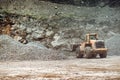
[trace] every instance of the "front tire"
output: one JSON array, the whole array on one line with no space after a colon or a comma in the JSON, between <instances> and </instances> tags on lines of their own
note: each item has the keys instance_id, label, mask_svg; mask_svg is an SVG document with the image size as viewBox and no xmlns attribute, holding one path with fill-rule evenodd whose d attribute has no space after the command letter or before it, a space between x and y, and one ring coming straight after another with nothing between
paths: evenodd
<instances>
[{"instance_id":1,"label":"front tire","mask_svg":"<svg viewBox=\"0 0 120 80\"><path fill-rule=\"evenodd\" d=\"M88 58L92 58L92 56L91 49L93 48L89 47L85 47L85 57Z\"/></svg>"}]
</instances>

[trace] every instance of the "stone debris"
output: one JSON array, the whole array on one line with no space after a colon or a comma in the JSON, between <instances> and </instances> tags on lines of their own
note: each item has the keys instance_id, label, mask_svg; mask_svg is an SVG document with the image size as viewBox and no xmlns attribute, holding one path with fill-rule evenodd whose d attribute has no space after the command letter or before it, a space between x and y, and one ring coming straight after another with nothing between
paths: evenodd
<instances>
[{"instance_id":1,"label":"stone debris","mask_svg":"<svg viewBox=\"0 0 120 80\"><path fill-rule=\"evenodd\" d=\"M66 59L65 55L57 51L52 50L47 48L38 42L31 42L27 44L21 44L20 42L16 41L10 37L6 35L1 35L0 38L0 60L6 61L11 60L57 60Z\"/></svg>"},{"instance_id":2,"label":"stone debris","mask_svg":"<svg viewBox=\"0 0 120 80\"><path fill-rule=\"evenodd\" d=\"M117 34L113 36L105 41L106 42L106 46L108 49L108 55L120 55L120 34Z\"/></svg>"}]
</instances>

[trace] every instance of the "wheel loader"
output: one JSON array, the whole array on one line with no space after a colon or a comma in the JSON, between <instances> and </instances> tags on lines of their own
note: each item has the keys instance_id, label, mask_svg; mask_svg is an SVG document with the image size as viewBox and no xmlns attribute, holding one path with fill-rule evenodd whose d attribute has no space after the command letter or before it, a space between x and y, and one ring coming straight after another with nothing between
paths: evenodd
<instances>
[{"instance_id":1,"label":"wheel loader","mask_svg":"<svg viewBox=\"0 0 120 80\"><path fill-rule=\"evenodd\" d=\"M88 33L90 34L86 34L86 36L85 41L80 44L79 43L79 47L78 45L76 49L75 48L76 52L76 57L79 58L84 58L82 57L89 58L96 58L97 54L99 54L100 58L106 58L107 56L107 48L105 48L105 45L104 40L99 40L98 38L98 34L94 33Z\"/></svg>"}]
</instances>

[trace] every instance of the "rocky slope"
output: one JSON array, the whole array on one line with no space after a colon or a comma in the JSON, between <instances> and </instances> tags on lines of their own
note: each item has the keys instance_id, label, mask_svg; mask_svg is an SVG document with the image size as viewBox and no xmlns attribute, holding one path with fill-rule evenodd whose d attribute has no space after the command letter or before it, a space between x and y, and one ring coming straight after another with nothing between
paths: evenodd
<instances>
[{"instance_id":1,"label":"rocky slope","mask_svg":"<svg viewBox=\"0 0 120 80\"><path fill-rule=\"evenodd\" d=\"M90 7L86 7L69 5L59 4L48 2L36 0L32 1L34 0L18 0L14 1L4 0L5 1L0 1L1 3L0 8L0 12L2 16L7 15L15 22L15 25L13 25L12 30L12 37L15 38L16 34L17 33L21 40L22 39L26 40L29 42L34 41L38 41L42 44L46 46L48 48L52 48L61 50L70 51L70 44L82 42L84 39L84 35L87 33L95 32L99 34L100 38L101 39L106 40L106 44L108 39L116 35L116 34L120 35L120 7L111 7L107 6L102 8L98 6ZM113 42L109 40L108 42L111 43Z\"/></svg>"}]
</instances>

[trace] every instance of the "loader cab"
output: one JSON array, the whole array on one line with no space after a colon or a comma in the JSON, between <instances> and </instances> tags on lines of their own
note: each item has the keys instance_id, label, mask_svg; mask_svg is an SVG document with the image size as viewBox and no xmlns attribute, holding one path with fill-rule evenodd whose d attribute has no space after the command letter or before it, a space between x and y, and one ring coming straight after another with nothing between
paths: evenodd
<instances>
[{"instance_id":1,"label":"loader cab","mask_svg":"<svg viewBox=\"0 0 120 80\"><path fill-rule=\"evenodd\" d=\"M90 42L90 40L98 40L98 35L96 33L92 33L90 34L86 34L86 42Z\"/></svg>"}]
</instances>

